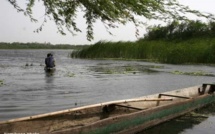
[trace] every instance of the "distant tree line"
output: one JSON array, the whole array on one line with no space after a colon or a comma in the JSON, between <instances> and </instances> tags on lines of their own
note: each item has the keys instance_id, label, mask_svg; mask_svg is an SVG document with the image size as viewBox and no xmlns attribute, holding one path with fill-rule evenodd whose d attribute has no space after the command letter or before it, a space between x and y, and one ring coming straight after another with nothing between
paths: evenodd
<instances>
[{"instance_id":1,"label":"distant tree line","mask_svg":"<svg viewBox=\"0 0 215 134\"><path fill-rule=\"evenodd\" d=\"M77 45L61 44L53 45L49 43L24 43L16 42L10 43L0 42L0 49L81 49L85 47L87 47L87 45Z\"/></svg>"},{"instance_id":2,"label":"distant tree line","mask_svg":"<svg viewBox=\"0 0 215 134\"><path fill-rule=\"evenodd\" d=\"M174 21L170 23L166 26L157 25L157 26L150 27L148 28L148 32L144 35L144 39L147 40L157 40L161 39L170 40L182 40L199 37L215 37L215 22L211 21L209 23L205 23L198 20L196 21L188 21L179 23L178 21Z\"/></svg>"}]
</instances>

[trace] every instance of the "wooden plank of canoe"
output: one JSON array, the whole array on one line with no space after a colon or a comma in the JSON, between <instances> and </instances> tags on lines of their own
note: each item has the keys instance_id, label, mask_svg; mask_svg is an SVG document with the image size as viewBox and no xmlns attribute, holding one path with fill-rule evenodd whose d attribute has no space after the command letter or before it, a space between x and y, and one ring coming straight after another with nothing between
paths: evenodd
<instances>
[{"instance_id":1,"label":"wooden plank of canoe","mask_svg":"<svg viewBox=\"0 0 215 134\"><path fill-rule=\"evenodd\" d=\"M0 124L11 123L16 122L29 120L41 118L53 116L57 115L64 114L76 111L87 109L104 106L106 105L122 103L131 102L149 101L171 101L174 99L170 98L145 98L143 99L132 99L124 100L114 101L103 103L97 104L86 106L75 108L59 111L48 113L37 115L25 117L14 119L9 120L0 122Z\"/></svg>"},{"instance_id":2,"label":"wooden plank of canoe","mask_svg":"<svg viewBox=\"0 0 215 134\"><path fill-rule=\"evenodd\" d=\"M145 110L149 108L141 108L130 106L122 105L118 104L114 104L114 106L122 107L136 110Z\"/></svg>"}]
</instances>

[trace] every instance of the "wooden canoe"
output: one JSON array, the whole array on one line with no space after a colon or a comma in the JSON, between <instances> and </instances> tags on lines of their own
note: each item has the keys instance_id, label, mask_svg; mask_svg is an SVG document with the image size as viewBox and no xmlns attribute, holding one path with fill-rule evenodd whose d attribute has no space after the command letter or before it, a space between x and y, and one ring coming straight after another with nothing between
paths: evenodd
<instances>
[{"instance_id":1,"label":"wooden canoe","mask_svg":"<svg viewBox=\"0 0 215 134\"><path fill-rule=\"evenodd\" d=\"M108 134L112 133L123 134L131 134L166 121L175 118L193 110L204 106L215 101L215 97L214 93L215 88L215 84L202 84L204 85L177 90L166 92L159 94L150 95L134 99L124 100L115 101L92 105L75 108L44 114L37 115L28 117L18 118L0 122L0 133L27 133L48 134L46 133L55 134Z\"/></svg>"}]
</instances>

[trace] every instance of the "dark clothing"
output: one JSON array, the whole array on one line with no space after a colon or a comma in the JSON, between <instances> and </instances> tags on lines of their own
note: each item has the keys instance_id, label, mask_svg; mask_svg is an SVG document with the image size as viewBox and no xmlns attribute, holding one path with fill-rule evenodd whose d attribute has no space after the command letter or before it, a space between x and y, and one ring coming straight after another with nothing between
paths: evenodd
<instances>
[{"instance_id":1,"label":"dark clothing","mask_svg":"<svg viewBox=\"0 0 215 134\"><path fill-rule=\"evenodd\" d=\"M52 68L55 67L54 58L51 56L50 56L46 58L45 61L46 67Z\"/></svg>"}]
</instances>

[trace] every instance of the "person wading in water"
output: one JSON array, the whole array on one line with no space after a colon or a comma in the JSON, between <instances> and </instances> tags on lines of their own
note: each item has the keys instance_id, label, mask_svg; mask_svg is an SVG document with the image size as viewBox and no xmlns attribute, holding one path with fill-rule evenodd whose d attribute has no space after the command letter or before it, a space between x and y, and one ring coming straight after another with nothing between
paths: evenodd
<instances>
[{"instance_id":1,"label":"person wading in water","mask_svg":"<svg viewBox=\"0 0 215 134\"><path fill-rule=\"evenodd\" d=\"M55 61L53 55L50 53L48 53L46 59L45 57L45 62L46 68L54 68L55 66Z\"/></svg>"}]
</instances>

